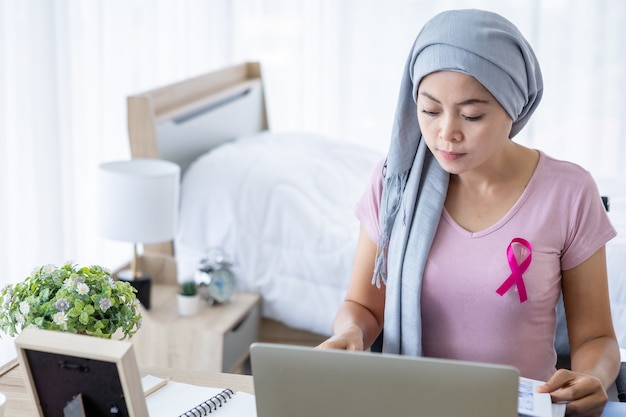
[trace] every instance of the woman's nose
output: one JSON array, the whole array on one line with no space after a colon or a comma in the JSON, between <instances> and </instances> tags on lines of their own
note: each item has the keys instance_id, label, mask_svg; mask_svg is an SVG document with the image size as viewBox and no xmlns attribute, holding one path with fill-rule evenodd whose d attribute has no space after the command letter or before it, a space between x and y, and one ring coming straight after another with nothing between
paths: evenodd
<instances>
[{"instance_id":1,"label":"woman's nose","mask_svg":"<svg viewBox=\"0 0 626 417\"><path fill-rule=\"evenodd\" d=\"M440 118L439 135L440 138L447 141L458 141L462 139L462 135L459 126L459 122L454 116L446 115Z\"/></svg>"}]
</instances>

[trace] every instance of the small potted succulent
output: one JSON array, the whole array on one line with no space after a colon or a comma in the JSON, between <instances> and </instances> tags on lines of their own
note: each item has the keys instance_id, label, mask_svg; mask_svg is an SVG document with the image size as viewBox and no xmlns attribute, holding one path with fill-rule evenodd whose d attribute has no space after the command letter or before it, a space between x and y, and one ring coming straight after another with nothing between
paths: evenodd
<instances>
[{"instance_id":1,"label":"small potted succulent","mask_svg":"<svg viewBox=\"0 0 626 417\"><path fill-rule=\"evenodd\" d=\"M10 336L15 336L23 329L28 327L82 334L106 338L111 338L118 330L122 339L131 338L141 326L141 315L139 311L134 288L127 282L113 280L109 270L100 266L80 267L67 262L64 266L46 265L36 269L21 282L5 286L0 292L0 330Z\"/></svg>"},{"instance_id":2,"label":"small potted succulent","mask_svg":"<svg viewBox=\"0 0 626 417\"><path fill-rule=\"evenodd\" d=\"M185 281L180 284L180 290L177 295L178 311L181 316L192 316L198 313L201 305L201 299L195 281L189 280L190 281Z\"/></svg>"}]
</instances>

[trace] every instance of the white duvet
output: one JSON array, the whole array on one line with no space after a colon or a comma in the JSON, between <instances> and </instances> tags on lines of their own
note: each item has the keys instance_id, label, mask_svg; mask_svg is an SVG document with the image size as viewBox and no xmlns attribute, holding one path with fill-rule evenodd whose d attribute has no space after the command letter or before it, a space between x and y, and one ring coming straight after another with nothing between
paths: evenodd
<instances>
[{"instance_id":1,"label":"white duvet","mask_svg":"<svg viewBox=\"0 0 626 417\"><path fill-rule=\"evenodd\" d=\"M191 276L202 258L218 248L233 262L239 290L256 292L262 295L264 316L278 320L290 326L329 336L335 314L345 295L358 235L359 224L353 213L354 204L366 187L373 167L384 155L368 149L327 139L316 135L300 133L264 133L222 145L201 157L186 172L181 187L181 197L179 231L176 241L176 253L180 280Z\"/></svg>"}]
</instances>

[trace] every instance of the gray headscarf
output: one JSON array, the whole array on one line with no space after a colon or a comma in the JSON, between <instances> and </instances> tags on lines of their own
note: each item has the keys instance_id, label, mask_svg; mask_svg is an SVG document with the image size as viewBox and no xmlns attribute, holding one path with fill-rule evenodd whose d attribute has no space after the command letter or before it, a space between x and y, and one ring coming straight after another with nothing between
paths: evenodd
<instances>
[{"instance_id":1,"label":"gray headscarf","mask_svg":"<svg viewBox=\"0 0 626 417\"><path fill-rule=\"evenodd\" d=\"M420 302L421 282L427 259L438 225L447 191L449 174L442 169L422 139L417 117L416 92L421 79L430 73L442 70L458 71L473 76L490 92L503 107L513 121L510 138L517 134L528 121L541 99L543 86L539 65L530 45L514 25L498 14L477 10L457 10L440 13L427 22L417 37L405 66L385 168L380 213L380 238L373 283L380 286L383 281L387 285L383 351L421 356L421 319Z\"/></svg>"}]
</instances>

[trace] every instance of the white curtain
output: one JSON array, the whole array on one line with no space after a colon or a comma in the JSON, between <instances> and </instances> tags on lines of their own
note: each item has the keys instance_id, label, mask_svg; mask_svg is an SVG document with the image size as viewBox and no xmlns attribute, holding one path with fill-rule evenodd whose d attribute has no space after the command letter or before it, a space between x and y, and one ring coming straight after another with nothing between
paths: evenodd
<instances>
[{"instance_id":1,"label":"white curtain","mask_svg":"<svg viewBox=\"0 0 626 417\"><path fill-rule=\"evenodd\" d=\"M626 59L623 54L626 49L626 2L619 0L481 0L413 1L405 0L0 0L0 283L19 280L36 265L72 260L81 264L100 263L114 268L131 256L131 245L107 241L97 236L97 167L100 162L129 158L125 96L246 60L260 60L266 81L270 126L275 130L307 130L382 150L386 150L400 78L409 47L422 24L435 13L450 8L482 8L499 12L515 22L531 41L541 62L545 80L544 101L519 141L562 159L568 159L583 165L599 178L622 178L626 173Z\"/></svg>"}]
</instances>

